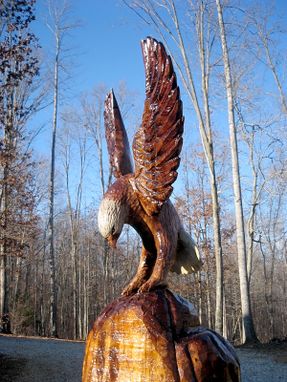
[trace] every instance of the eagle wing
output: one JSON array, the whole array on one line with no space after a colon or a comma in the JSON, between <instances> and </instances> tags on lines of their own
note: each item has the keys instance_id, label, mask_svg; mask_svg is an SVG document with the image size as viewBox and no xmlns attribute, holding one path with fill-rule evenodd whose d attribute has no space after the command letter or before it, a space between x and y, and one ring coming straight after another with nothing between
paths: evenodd
<instances>
[{"instance_id":1,"label":"eagle wing","mask_svg":"<svg viewBox=\"0 0 287 382\"><path fill-rule=\"evenodd\" d=\"M133 145L133 152L135 163L135 176L133 180L133 186L146 213L151 216L159 213L162 206L171 194L173 189L172 184L177 179L177 171L180 161L179 155L182 147L182 137L184 120L182 110L182 103L180 97L180 93L170 56L168 56L163 45L153 38L149 37L141 42L145 68L146 82L146 95L142 123L134 138Z\"/></svg>"},{"instance_id":2,"label":"eagle wing","mask_svg":"<svg viewBox=\"0 0 287 382\"><path fill-rule=\"evenodd\" d=\"M105 132L109 156L111 166L113 174L116 178L133 172L133 167L131 159L129 143L127 135L121 115L113 90L107 95L105 102L104 118L105 128Z\"/></svg>"}]
</instances>

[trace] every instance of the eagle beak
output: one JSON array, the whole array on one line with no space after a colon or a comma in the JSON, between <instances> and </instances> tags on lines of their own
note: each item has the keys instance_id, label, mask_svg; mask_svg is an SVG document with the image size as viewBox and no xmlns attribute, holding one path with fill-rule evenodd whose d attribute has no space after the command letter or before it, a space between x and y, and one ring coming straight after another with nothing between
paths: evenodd
<instances>
[{"instance_id":1,"label":"eagle beak","mask_svg":"<svg viewBox=\"0 0 287 382\"><path fill-rule=\"evenodd\" d=\"M117 244L117 242L119 235L109 235L107 238L108 243L111 248L115 249Z\"/></svg>"}]
</instances>

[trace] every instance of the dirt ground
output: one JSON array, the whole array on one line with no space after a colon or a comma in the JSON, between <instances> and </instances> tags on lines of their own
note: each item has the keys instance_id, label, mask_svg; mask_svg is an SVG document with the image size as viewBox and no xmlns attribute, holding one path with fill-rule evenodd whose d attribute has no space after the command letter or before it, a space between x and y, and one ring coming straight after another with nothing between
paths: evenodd
<instances>
[{"instance_id":1,"label":"dirt ground","mask_svg":"<svg viewBox=\"0 0 287 382\"><path fill-rule=\"evenodd\" d=\"M260 344L252 346L243 346L236 348L237 353L240 359L242 378L242 382L287 382L287 341L282 342L276 342L268 344Z\"/></svg>"},{"instance_id":2,"label":"dirt ground","mask_svg":"<svg viewBox=\"0 0 287 382\"><path fill-rule=\"evenodd\" d=\"M77 342L51 339L29 338L0 335L0 382L81 382L81 370L85 344L82 342ZM240 359L242 375L242 382L287 382L287 342L283 342L264 345L259 345L250 347L240 347L236 349Z\"/></svg>"},{"instance_id":3,"label":"dirt ground","mask_svg":"<svg viewBox=\"0 0 287 382\"><path fill-rule=\"evenodd\" d=\"M84 353L84 342L79 342L49 339L30 338L9 336L0 335L0 382L7 382L72 382L81 381L81 370Z\"/></svg>"}]
</instances>

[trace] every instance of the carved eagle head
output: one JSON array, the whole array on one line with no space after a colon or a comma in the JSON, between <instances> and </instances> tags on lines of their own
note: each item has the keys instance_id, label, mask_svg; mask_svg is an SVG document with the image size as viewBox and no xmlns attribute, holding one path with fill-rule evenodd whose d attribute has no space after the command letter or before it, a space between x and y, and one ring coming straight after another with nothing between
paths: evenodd
<instances>
[{"instance_id":1,"label":"carved eagle head","mask_svg":"<svg viewBox=\"0 0 287 382\"><path fill-rule=\"evenodd\" d=\"M117 181L109 188L100 204L98 214L98 223L99 231L103 237L107 240L109 244L112 248L116 248L117 241L122 231L123 225L126 223L128 214L128 206L126 202L126 191L125 187L122 183L122 179Z\"/></svg>"}]
</instances>

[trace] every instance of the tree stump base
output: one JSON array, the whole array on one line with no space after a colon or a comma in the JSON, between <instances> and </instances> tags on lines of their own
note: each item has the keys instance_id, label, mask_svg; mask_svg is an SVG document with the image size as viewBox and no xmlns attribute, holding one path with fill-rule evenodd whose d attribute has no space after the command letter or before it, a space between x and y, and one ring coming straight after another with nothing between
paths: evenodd
<instances>
[{"instance_id":1,"label":"tree stump base","mask_svg":"<svg viewBox=\"0 0 287 382\"><path fill-rule=\"evenodd\" d=\"M198 318L192 304L167 289L158 289L151 292L120 298L111 303L102 313L97 320L87 339L85 357L83 367L83 382L188 382L229 381L236 382L240 381L240 368L238 359L232 346L222 337L213 331L200 327Z\"/></svg>"}]
</instances>

